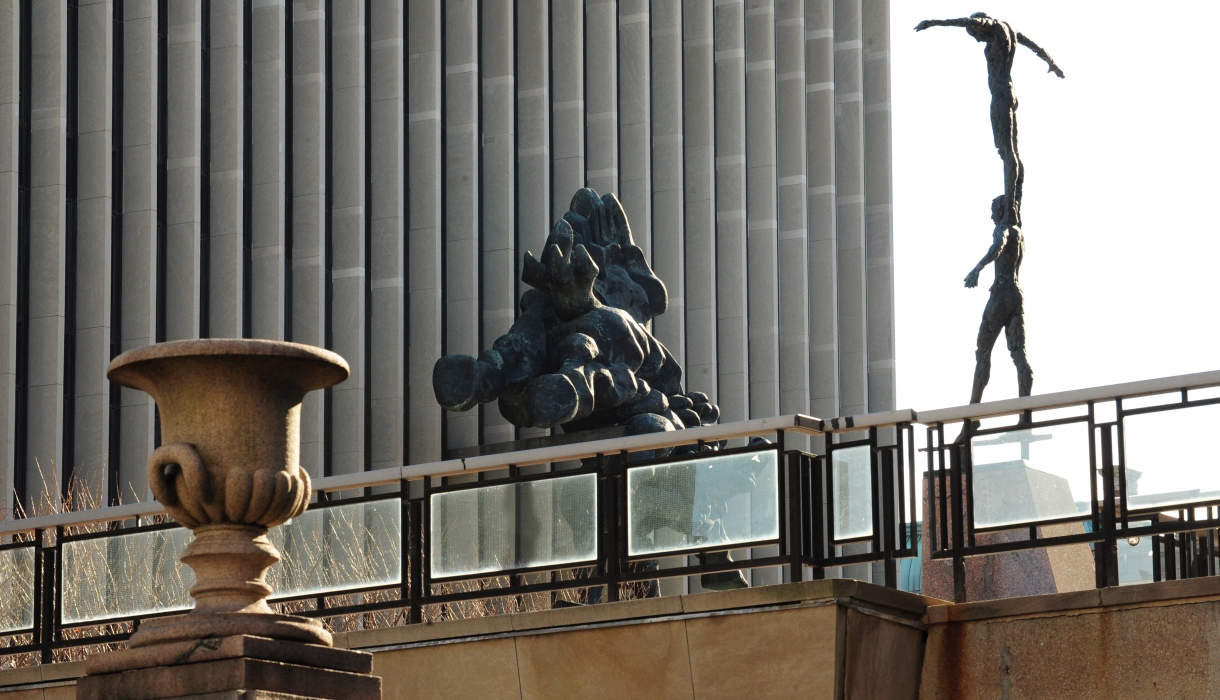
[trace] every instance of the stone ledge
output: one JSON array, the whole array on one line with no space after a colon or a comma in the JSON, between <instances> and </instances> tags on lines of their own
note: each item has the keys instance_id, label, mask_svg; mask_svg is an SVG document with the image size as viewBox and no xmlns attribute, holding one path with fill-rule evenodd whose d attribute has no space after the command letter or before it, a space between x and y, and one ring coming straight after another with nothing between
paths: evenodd
<instances>
[{"instance_id":1,"label":"stone ledge","mask_svg":"<svg viewBox=\"0 0 1220 700\"><path fill-rule=\"evenodd\" d=\"M1198 578L1083 591L957 604L932 605L927 609L926 622L930 624L1007 618L1020 616L1068 612L1200 598L1220 597L1220 576Z\"/></svg>"},{"instance_id":2,"label":"stone ledge","mask_svg":"<svg viewBox=\"0 0 1220 700\"><path fill-rule=\"evenodd\" d=\"M850 579L828 579L790 584L771 585L725 592L712 592L627 601L461 620L335 634L335 645L351 649L363 649L434 642L462 640L506 634L625 622L681 615L703 614L776 606L795 606L812 602L851 599L865 608L878 608L883 612L919 622L929 606L945 602Z\"/></svg>"},{"instance_id":3,"label":"stone ledge","mask_svg":"<svg viewBox=\"0 0 1220 700\"><path fill-rule=\"evenodd\" d=\"M136 669L108 674L86 676L78 680L76 697L80 700L160 700L214 694L259 690L291 696L329 700L381 700L381 678L373 676L249 658L234 658L175 666Z\"/></svg>"},{"instance_id":4,"label":"stone ledge","mask_svg":"<svg viewBox=\"0 0 1220 700\"><path fill-rule=\"evenodd\" d=\"M12 688L16 686L22 686L40 684L57 681L74 680L85 675L85 661L80 661L46 664L23 668L0 670L0 688Z\"/></svg>"},{"instance_id":5,"label":"stone ledge","mask_svg":"<svg viewBox=\"0 0 1220 700\"><path fill-rule=\"evenodd\" d=\"M85 662L86 674L93 675L115 673L129 670L188 664L236 658L247 658L301 665L316 668L363 674L372 673L372 654L245 635L236 635L228 637L205 639L139 647L88 656Z\"/></svg>"}]
</instances>

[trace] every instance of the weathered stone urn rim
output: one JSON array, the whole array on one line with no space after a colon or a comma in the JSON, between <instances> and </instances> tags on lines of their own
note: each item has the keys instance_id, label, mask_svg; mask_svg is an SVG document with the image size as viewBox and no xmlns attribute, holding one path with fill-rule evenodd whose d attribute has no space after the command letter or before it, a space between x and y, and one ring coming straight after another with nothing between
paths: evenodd
<instances>
[{"instance_id":1,"label":"weathered stone urn rim","mask_svg":"<svg viewBox=\"0 0 1220 700\"><path fill-rule=\"evenodd\" d=\"M212 338L160 342L126 351L113 359L107 367L107 377L121 384L125 384L122 369L146 362L175 358L198 357L269 357L313 361L333 370L338 378L325 384L332 385L346 379L351 372L347 361L337 353L318 347L290 342L258 339Z\"/></svg>"}]
</instances>

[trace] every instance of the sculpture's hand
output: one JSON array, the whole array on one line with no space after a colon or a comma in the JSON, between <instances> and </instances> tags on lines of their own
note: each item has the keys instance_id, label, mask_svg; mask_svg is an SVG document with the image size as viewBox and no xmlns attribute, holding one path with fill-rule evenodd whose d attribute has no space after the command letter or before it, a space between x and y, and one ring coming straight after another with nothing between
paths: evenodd
<instances>
[{"instance_id":1,"label":"sculpture's hand","mask_svg":"<svg viewBox=\"0 0 1220 700\"><path fill-rule=\"evenodd\" d=\"M935 26L935 22L932 20L924 20L916 24L915 31L922 31L930 27Z\"/></svg>"},{"instance_id":2,"label":"sculpture's hand","mask_svg":"<svg viewBox=\"0 0 1220 700\"><path fill-rule=\"evenodd\" d=\"M965 287L969 288L973 288L977 287L979 274L979 270L976 268L967 275L965 279Z\"/></svg>"},{"instance_id":3,"label":"sculpture's hand","mask_svg":"<svg viewBox=\"0 0 1220 700\"><path fill-rule=\"evenodd\" d=\"M1058 77L1062 79L1066 77L1063 72L1057 65L1051 63L1048 69L1048 72L1053 73Z\"/></svg>"}]
</instances>

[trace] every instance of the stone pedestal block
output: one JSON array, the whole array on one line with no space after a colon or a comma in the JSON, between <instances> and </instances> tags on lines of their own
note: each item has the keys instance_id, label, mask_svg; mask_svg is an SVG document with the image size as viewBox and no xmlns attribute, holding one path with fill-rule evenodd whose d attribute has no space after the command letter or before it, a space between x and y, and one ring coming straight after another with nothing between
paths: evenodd
<instances>
[{"instance_id":1,"label":"stone pedestal block","mask_svg":"<svg viewBox=\"0 0 1220 700\"><path fill-rule=\"evenodd\" d=\"M372 675L372 654L238 634L230 637L155 645L88 657L85 676L77 684L77 700L296 700L381 700L381 679Z\"/></svg>"}]
</instances>

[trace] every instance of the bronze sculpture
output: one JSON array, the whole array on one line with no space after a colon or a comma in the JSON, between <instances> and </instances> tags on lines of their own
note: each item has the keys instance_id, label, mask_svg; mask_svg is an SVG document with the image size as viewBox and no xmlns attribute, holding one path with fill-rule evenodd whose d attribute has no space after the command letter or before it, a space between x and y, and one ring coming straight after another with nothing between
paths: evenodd
<instances>
[{"instance_id":1,"label":"bronze sculpture","mask_svg":"<svg viewBox=\"0 0 1220 700\"><path fill-rule=\"evenodd\" d=\"M934 26L962 27L977 41L985 44L989 87L992 97L990 113L994 142L1003 163L1005 192L992 202L993 242L988 252L965 278L965 287L977 287L979 273L988 264L995 263L995 278L977 338L976 365L970 402L979 403L990 376L991 352L1001 330L1005 331L1008 347L1018 373L1019 396L1029 396L1032 389L1033 373L1026 356L1022 293L1017 279L1024 249L1020 212L1024 174L1024 168L1019 155L1016 114L1018 103L1013 91L1011 69L1018 45L1024 45L1048 64L1048 70L1063 79L1064 73L1044 49L1007 23L980 12L965 18L921 21L914 29L919 32Z\"/></svg>"}]
</instances>

